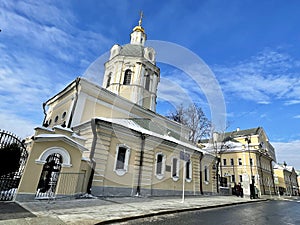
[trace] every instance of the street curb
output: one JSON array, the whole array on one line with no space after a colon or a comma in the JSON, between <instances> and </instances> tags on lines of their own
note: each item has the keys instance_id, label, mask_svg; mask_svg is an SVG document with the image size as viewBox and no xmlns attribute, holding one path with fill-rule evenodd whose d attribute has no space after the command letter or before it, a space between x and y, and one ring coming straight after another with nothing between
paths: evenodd
<instances>
[{"instance_id":1,"label":"street curb","mask_svg":"<svg viewBox=\"0 0 300 225\"><path fill-rule=\"evenodd\" d=\"M265 201L270 201L267 199L261 199L259 200L254 201L238 202L230 203L217 205L207 206L202 206L190 208L174 209L163 211L156 212L139 215L135 216L131 216L120 218L112 219L100 222L95 224L96 225L101 225L117 223L124 222L131 220L146 218L155 216L173 214L175 213L188 212L200 210L211 209L225 207L231 206L244 204L248 204L260 202Z\"/></svg>"}]
</instances>

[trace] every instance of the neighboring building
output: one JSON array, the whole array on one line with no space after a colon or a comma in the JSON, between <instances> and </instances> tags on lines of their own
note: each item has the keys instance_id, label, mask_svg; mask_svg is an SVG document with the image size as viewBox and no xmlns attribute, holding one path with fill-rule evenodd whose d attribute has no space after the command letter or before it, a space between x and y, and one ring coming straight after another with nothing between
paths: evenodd
<instances>
[{"instance_id":1,"label":"neighboring building","mask_svg":"<svg viewBox=\"0 0 300 225\"><path fill-rule=\"evenodd\" d=\"M214 157L192 144L188 140L189 129L181 124L171 121L155 112L156 107L157 87L160 77L160 69L156 66L154 49L144 46L146 35L140 20L139 25L134 28L131 34L131 43L123 46L115 45L111 48L110 58L105 64L105 70L102 88L82 78L78 78L44 104L45 117L42 127L36 128L36 132L28 146L30 154L18 191L17 200L21 201L36 198L47 198L55 196L75 195L88 192L96 196L175 195L181 195L184 181L186 194L193 195L208 193L214 193L216 186L212 178Z\"/></svg>"},{"instance_id":2,"label":"neighboring building","mask_svg":"<svg viewBox=\"0 0 300 225\"><path fill-rule=\"evenodd\" d=\"M240 183L242 185L245 195L250 195L250 187L253 183L253 195L255 190L257 195L274 193L275 191L272 163L276 161L275 152L273 147L270 143L268 138L263 128L261 127L243 130L238 129L232 132L228 132L224 134L214 134L212 139L208 141L204 149L214 154L218 159L216 166L219 177L219 189L225 191L227 188L229 192L235 185Z\"/></svg>"},{"instance_id":3,"label":"neighboring building","mask_svg":"<svg viewBox=\"0 0 300 225\"><path fill-rule=\"evenodd\" d=\"M297 170L296 173L297 173L297 177L298 191L300 197L300 170Z\"/></svg>"},{"instance_id":4,"label":"neighboring building","mask_svg":"<svg viewBox=\"0 0 300 225\"><path fill-rule=\"evenodd\" d=\"M275 164L274 167L274 176L276 181L275 184L276 184L277 192L281 195L295 196L299 195L299 190L298 175L294 168L295 167L289 166L285 163L281 164Z\"/></svg>"}]
</instances>

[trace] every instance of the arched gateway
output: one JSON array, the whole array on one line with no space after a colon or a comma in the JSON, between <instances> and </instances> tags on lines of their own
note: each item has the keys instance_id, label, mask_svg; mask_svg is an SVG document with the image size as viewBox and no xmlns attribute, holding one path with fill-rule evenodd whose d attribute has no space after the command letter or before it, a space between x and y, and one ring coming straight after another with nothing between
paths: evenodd
<instances>
[{"instance_id":1,"label":"arched gateway","mask_svg":"<svg viewBox=\"0 0 300 225\"><path fill-rule=\"evenodd\" d=\"M49 198L54 197L55 192L60 172L62 163L62 156L58 153L52 153L52 154L48 156L42 170L39 182L37 189L36 198L40 199L41 198Z\"/></svg>"}]
</instances>

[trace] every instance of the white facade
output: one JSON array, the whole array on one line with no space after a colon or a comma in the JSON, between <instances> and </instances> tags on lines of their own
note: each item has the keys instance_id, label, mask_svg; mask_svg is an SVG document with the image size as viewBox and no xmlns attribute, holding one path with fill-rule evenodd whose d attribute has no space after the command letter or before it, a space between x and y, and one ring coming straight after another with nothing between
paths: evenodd
<instances>
[{"instance_id":1,"label":"white facade","mask_svg":"<svg viewBox=\"0 0 300 225\"><path fill-rule=\"evenodd\" d=\"M144 47L146 39L146 35L142 26L141 28L141 19L139 25L134 28L131 37L130 44L122 46L116 44L111 48L109 61L105 63L105 72L102 87L112 92L129 100L134 103L151 110L152 112L156 110L157 87L160 79L160 71L155 62L155 50L150 47Z\"/></svg>"}]
</instances>

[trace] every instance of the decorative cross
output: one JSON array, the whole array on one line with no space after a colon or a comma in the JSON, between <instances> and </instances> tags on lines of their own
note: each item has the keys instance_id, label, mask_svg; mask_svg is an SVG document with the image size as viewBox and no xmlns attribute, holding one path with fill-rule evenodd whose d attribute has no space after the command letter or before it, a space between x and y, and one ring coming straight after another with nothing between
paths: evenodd
<instances>
[{"instance_id":1,"label":"decorative cross","mask_svg":"<svg viewBox=\"0 0 300 225\"><path fill-rule=\"evenodd\" d=\"M143 11L140 11L140 15L139 26L143 25L142 24L142 20L144 15L143 16Z\"/></svg>"}]
</instances>

